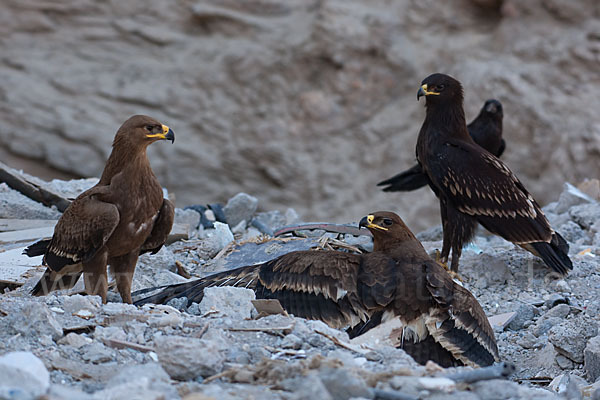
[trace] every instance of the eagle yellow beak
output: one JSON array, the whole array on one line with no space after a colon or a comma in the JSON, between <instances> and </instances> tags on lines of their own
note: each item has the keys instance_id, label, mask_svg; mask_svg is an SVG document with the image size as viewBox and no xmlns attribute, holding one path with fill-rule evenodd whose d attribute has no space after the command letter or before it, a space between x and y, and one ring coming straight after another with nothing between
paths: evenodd
<instances>
[{"instance_id":1,"label":"eagle yellow beak","mask_svg":"<svg viewBox=\"0 0 600 400\"><path fill-rule=\"evenodd\" d=\"M162 133L154 134L147 135L147 137L152 138L157 138L161 140L170 140L173 144L175 139L174 133L168 126L164 125L162 125Z\"/></svg>"},{"instance_id":2,"label":"eagle yellow beak","mask_svg":"<svg viewBox=\"0 0 600 400\"><path fill-rule=\"evenodd\" d=\"M374 217L373 215L368 215L364 217L363 217L359 223L359 228L364 227L368 228L369 229L374 229L378 230L387 231L388 229L384 227L377 225L373 223Z\"/></svg>"},{"instance_id":3,"label":"eagle yellow beak","mask_svg":"<svg viewBox=\"0 0 600 400\"><path fill-rule=\"evenodd\" d=\"M428 90L428 86L427 84L423 84L419 89L417 93L417 100L421 99L420 98L420 97L430 95L439 95L440 93Z\"/></svg>"}]
</instances>

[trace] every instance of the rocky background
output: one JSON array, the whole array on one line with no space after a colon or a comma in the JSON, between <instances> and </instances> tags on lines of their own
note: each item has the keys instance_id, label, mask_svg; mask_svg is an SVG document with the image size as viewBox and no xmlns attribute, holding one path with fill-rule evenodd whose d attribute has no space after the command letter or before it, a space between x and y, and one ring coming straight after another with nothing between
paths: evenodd
<instances>
[{"instance_id":1,"label":"rocky background","mask_svg":"<svg viewBox=\"0 0 600 400\"><path fill-rule=\"evenodd\" d=\"M413 399L483 400L498 399L600 399L600 183L596 180L580 187L581 191L568 184L558 198L543 209L554 227L568 240L574 268L564 280L552 275L539 259L500 238L479 233L462 255L460 274L466 287L477 297L494 328L502 360L516 367L508 377L493 374L485 379L480 374L502 371L498 366L486 371L461 368L444 370L434 365L419 366L403 351L390 346L383 336L369 336L369 340L349 340L345 332L329 328L323 323L280 314L261 317L251 302L255 293L243 288L210 288L201 303L187 304L187 299L174 299L167 305L138 307L121 303L118 293L109 291L109 304L101 304L99 297L75 295L83 286L78 284L70 293L56 292L44 297L31 297L28 292L44 271L40 257L30 259L19 254L30 241L23 241L24 231L0 232L0 275L16 265L31 265L25 274L12 276L24 285L6 285L7 277L0 279L4 293L0 294L0 399L20 400L31 399L62 400L151 399L218 400L265 399L284 400ZM294 250L340 245L335 235L304 231L306 238L273 238L265 233L302 220L294 210L257 212L258 200L247 194L237 194L223 206L224 224L214 220L217 213L200 209L176 209L176 224L188 226L187 240L179 240L162 248L158 254L140 256L134 279L134 290L185 281L217 271L260 262ZM58 218L61 214L0 183L0 222L33 224ZM94 179L68 182L53 181L47 187L66 196L95 184ZM431 254L441 247L441 230L438 225L417 235ZM344 243L369 249L371 238L345 236Z\"/></svg>"},{"instance_id":2,"label":"rocky background","mask_svg":"<svg viewBox=\"0 0 600 400\"><path fill-rule=\"evenodd\" d=\"M565 180L576 182L599 175L600 143L600 73L600 3L595 0L457 0L440 2L435 0L299 0L130 1L64 0L58 1L4 0L0 17L0 157L17 167L54 177L60 172L82 177L99 176L117 127L132 114L141 113L152 115L173 128L178 138L174 146L156 145L151 149L152 163L162 183L177 195L178 205L224 201L239 191L260 194L260 206L266 210L293 207L308 219L344 221L374 209L398 210L412 228L421 229L437 221L437 207L430 193L382 194L374 184L413 164L416 135L424 117L423 105L416 102L415 93L423 77L437 71L452 74L465 84L467 119L475 117L484 100L495 96L505 106L506 161L542 204L557 197Z\"/></svg>"}]
</instances>

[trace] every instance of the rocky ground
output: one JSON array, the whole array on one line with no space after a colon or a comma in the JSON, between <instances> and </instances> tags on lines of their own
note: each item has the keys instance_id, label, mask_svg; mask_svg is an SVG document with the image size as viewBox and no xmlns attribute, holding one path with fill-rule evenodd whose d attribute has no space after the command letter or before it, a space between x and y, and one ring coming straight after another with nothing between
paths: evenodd
<instances>
[{"instance_id":1,"label":"rocky ground","mask_svg":"<svg viewBox=\"0 0 600 400\"><path fill-rule=\"evenodd\" d=\"M271 210L286 203L308 218L343 222L357 217L366 201L379 209L403 210L407 222L419 231L437 223L438 204L424 192L390 195L375 189L374 184L414 164L416 136L424 118L424 107L414 99L421 80L434 71L451 74L464 83L466 118L473 119L487 98L498 98L504 105L504 132L508 148L502 157L543 205L558 197L564 181L578 181L597 172L600 143L598 68L600 61L600 3L596 0L393 0L255 0L99 1L95 0L3 0L0 16L0 148L0 158L21 157L21 166L47 173L51 168L81 176L98 176L104 166L115 131L131 114L149 114L173 128L178 138L173 146L159 145L149 149L153 167L162 184L178 195L181 204L223 202L239 191L260 195L262 210Z\"/></svg>"},{"instance_id":2,"label":"rocky ground","mask_svg":"<svg viewBox=\"0 0 600 400\"><path fill-rule=\"evenodd\" d=\"M503 399L600 398L600 338L599 334L600 290L600 200L593 182L581 191L567 184L557 201L544 208L554 227L570 242L574 270L563 280L551 275L536 258L507 242L481 231L462 256L460 273L465 286L473 292L489 316L501 320L495 327L501 358L517 368L507 379L478 380L462 373L469 368L442 370L433 365L419 366L402 351L380 342L359 346L344 334L321 323L279 314L260 317L252 303L253 292L240 288L217 288L209 291L202 302L186 307L185 299L172 301L169 305L137 307L120 303L117 293L111 293L108 304L102 305L97 297L57 293L34 299L26 293L43 270L37 269L21 288L0 295L0 398L17 399L185 399L189 400L220 399ZM215 271L262 261L295 249L339 245L336 239L368 248L370 244L366 237L337 238L314 231L305 238L272 239L268 234L276 228L302 220L293 210L257 213L257 199L240 193L222 207L177 210L177 222L190 225L189 240L173 242L154 256L144 255L137 266L134 289L187 280L182 275L203 276ZM56 218L60 213L24 198L17 192L0 183L0 218ZM430 252L441 247L439 226L418 235ZM54 188L79 190L90 182L54 182ZM24 244L0 243L0 252Z\"/></svg>"}]
</instances>

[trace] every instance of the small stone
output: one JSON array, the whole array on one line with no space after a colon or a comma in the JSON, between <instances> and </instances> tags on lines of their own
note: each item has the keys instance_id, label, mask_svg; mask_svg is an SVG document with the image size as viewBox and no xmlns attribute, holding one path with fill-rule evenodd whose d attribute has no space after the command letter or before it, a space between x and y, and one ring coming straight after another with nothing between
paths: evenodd
<instances>
[{"instance_id":1,"label":"small stone","mask_svg":"<svg viewBox=\"0 0 600 400\"><path fill-rule=\"evenodd\" d=\"M557 203L555 207L554 212L560 214L564 213L568 211L574 206L582 204L588 204L594 200L590 196L568 183L565 183L563 192L560 195Z\"/></svg>"},{"instance_id":2,"label":"small stone","mask_svg":"<svg viewBox=\"0 0 600 400\"><path fill-rule=\"evenodd\" d=\"M557 293L553 293L546 299L544 304L549 308L552 308L559 304L569 304L569 300L563 296Z\"/></svg>"},{"instance_id":3,"label":"small stone","mask_svg":"<svg viewBox=\"0 0 600 400\"><path fill-rule=\"evenodd\" d=\"M184 312L186 311L188 301L187 297L178 297L170 300L165 304L176 309L179 311Z\"/></svg>"},{"instance_id":4,"label":"small stone","mask_svg":"<svg viewBox=\"0 0 600 400\"><path fill-rule=\"evenodd\" d=\"M78 349L79 348L85 345L92 343L92 339L88 337L78 334L71 332L64 337L60 339L57 343L59 344L68 345Z\"/></svg>"},{"instance_id":5,"label":"small stone","mask_svg":"<svg viewBox=\"0 0 600 400\"><path fill-rule=\"evenodd\" d=\"M63 330L61 325L57 320L54 315L45 304L34 302L27 302L22 308L20 313L14 319L10 325L18 332L27 336L36 336L49 335L55 340L57 340L63 336Z\"/></svg>"},{"instance_id":6,"label":"small stone","mask_svg":"<svg viewBox=\"0 0 600 400\"><path fill-rule=\"evenodd\" d=\"M202 247L206 247L208 252L209 257L213 257L235 239L228 225L220 222L214 222L214 229L207 231L207 238L203 242Z\"/></svg>"},{"instance_id":7,"label":"small stone","mask_svg":"<svg viewBox=\"0 0 600 400\"><path fill-rule=\"evenodd\" d=\"M29 396L39 397L46 392L50 385L50 376L46 368L40 359L30 352L11 352L5 354L0 357L0 389L5 389L25 392Z\"/></svg>"},{"instance_id":8,"label":"small stone","mask_svg":"<svg viewBox=\"0 0 600 400\"><path fill-rule=\"evenodd\" d=\"M281 347L285 349L290 348L288 349L293 349L297 350L301 348L303 343L302 339L292 333L287 335L282 339L281 343Z\"/></svg>"},{"instance_id":9,"label":"small stone","mask_svg":"<svg viewBox=\"0 0 600 400\"><path fill-rule=\"evenodd\" d=\"M359 398L372 399L374 395L369 389L362 377L353 375L352 373L345 369L325 367L319 370L319 377L323 384L327 389L333 400L346 400L352 398Z\"/></svg>"},{"instance_id":10,"label":"small stone","mask_svg":"<svg viewBox=\"0 0 600 400\"><path fill-rule=\"evenodd\" d=\"M518 394L519 390L519 385L515 382L497 379L489 380L476 382L471 385L473 393L474 392L482 399L513 399L519 398Z\"/></svg>"},{"instance_id":11,"label":"small stone","mask_svg":"<svg viewBox=\"0 0 600 400\"><path fill-rule=\"evenodd\" d=\"M63 307L66 313L74 314L81 310L86 310L92 312L96 312L102 306L102 302L100 296L83 296L79 294L65 297L63 304Z\"/></svg>"},{"instance_id":12,"label":"small stone","mask_svg":"<svg viewBox=\"0 0 600 400\"><path fill-rule=\"evenodd\" d=\"M82 354L81 358L94 364L98 364L114 360L114 350L111 349L98 342L93 342L93 343L86 345L81 348Z\"/></svg>"},{"instance_id":13,"label":"small stone","mask_svg":"<svg viewBox=\"0 0 600 400\"><path fill-rule=\"evenodd\" d=\"M513 330L519 330L524 328L529 325L535 316L539 314L538 310L535 306L527 304L521 304L516 311L516 315L512 321L507 325L508 329Z\"/></svg>"},{"instance_id":14,"label":"small stone","mask_svg":"<svg viewBox=\"0 0 600 400\"><path fill-rule=\"evenodd\" d=\"M255 299L255 292L249 289L226 286L221 287L213 287L204 289L204 295L199 307L202 314L215 309L224 315L239 319L250 319L254 308L251 301Z\"/></svg>"},{"instance_id":15,"label":"small stone","mask_svg":"<svg viewBox=\"0 0 600 400\"><path fill-rule=\"evenodd\" d=\"M571 360L564 356L560 354L556 356L556 361L560 368L564 370L570 370L574 368L575 364Z\"/></svg>"},{"instance_id":16,"label":"small stone","mask_svg":"<svg viewBox=\"0 0 600 400\"><path fill-rule=\"evenodd\" d=\"M224 211L227 223L231 228L243 221L249 222L251 219L257 208L258 203L258 199L245 193L239 193L231 198L227 203L223 210Z\"/></svg>"},{"instance_id":17,"label":"small stone","mask_svg":"<svg viewBox=\"0 0 600 400\"><path fill-rule=\"evenodd\" d=\"M570 311L570 306L566 304L558 304L558 305L554 307L549 310L544 314L544 318L565 318L569 315Z\"/></svg>"},{"instance_id":18,"label":"small stone","mask_svg":"<svg viewBox=\"0 0 600 400\"><path fill-rule=\"evenodd\" d=\"M318 373L311 373L304 377L295 377L286 379L279 384L284 390L291 393L290 397L286 397L295 400L333 400L334 398L329 392L317 374Z\"/></svg>"},{"instance_id":19,"label":"small stone","mask_svg":"<svg viewBox=\"0 0 600 400\"><path fill-rule=\"evenodd\" d=\"M539 319L533 326L532 333L537 337L544 335L554 326L562 322L562 318L552 317L548 318L544 317Z\"/></svg>"},{"instance_id":20,"label":"small stone","mask_svg":"<svg viewBox=\"0 0 600 400\"><path fill-rule=\"evenodd\" d=\"M108 381L107 386L115 386L135 381L141 377L153 381L160 381L168 383L170 379L169 376L159 363L147 363L147 364L124 366Z\"/></svg>"},{"instance_id":21,"label":"small stone","mask_svg":"<svg viewBox=\"0 0 600 400\"><path fill-rule=\"evenodd\" d=\"M191 380L201 377L205 378L220 372L222 370L225 359L224 355L219 350L219 346L211 341L189 337L175 336L162 336L154 340L154 342L159 361L162 366L171 378L184 381Z\"/></svg>"},{"instance_id":22,"label":"small stone","mask_svg":"<svg viewBox=\"0 0 600 400\"><path fill-rule=\"evenodd\" d=\"M590 339L587 344L584 351L584 364L587 375L590 381L595 382L600 376L600 336L597 336Z\"/></svg>"},{"instance_id":23,"label":"small stone","mask_svg":"<svg viewBox=\"0 0 600 400\"><path fill-rule=\"evenodd\" d=\"M175 208L175 212L174 223L187 225L190 231L196 230L200 223L201 217L199 212L193 209L187 208L185 209Z\"/></svg>"}]
</instances>

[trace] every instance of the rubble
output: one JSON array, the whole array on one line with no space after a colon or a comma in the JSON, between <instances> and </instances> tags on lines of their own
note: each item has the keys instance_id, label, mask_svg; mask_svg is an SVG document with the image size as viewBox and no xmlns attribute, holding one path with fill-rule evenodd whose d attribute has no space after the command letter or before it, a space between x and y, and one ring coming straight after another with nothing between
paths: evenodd
<instances>
[{"instance_id":1,"label":"rubble","mask_svg":"<svg viewBox=\"0 0 600 400\"><path fill-rule=\"evenodd\" d=\"M593 392L598 375L598 317L600 310L599 248L582 238L598 232L596 223L578 224L589 219L595 204L583 202L554 215L564 222L556 229L578 225L585 235L570 244L575 269L563 280L547 277L548 270L533 256L496 237L478 234L473 245L464 250L460 272L463 283L478 298L489 318L498 321L495 331L502 360L517 367L512 375L490 375L485 382L478 374L486 374L493 370L462 368L445 370L416 364L405 352L381 341L369 340L379 334L376 329L350 342L347 334L321 323L275 312L259 314L253 305L254 293L248 289L225 287L207 289L202 302L189 305L186 298L174 299L167 305L147 305L140 308L120 302L120 296L112 292L111 302L103 305L98 297L56 292L44 297L30 297L27 291L38 278L34 275L24 278L26 285L0 295L0 353L25 352L42 363L49 376L46 386L30 380L17 387L24 399L32 389L52 400L67 399L173 398L196 399L216 398L231 399L253 398L278 399L419 398L426 399L547 398ZM177 213L191 222L190 240L173 242L154 255L142 255L136 269L135 289L187 281L180 273L179 264L194 278L218 271L263 262L290 251L337 245L341 239L354 246L368 247L370 238L311 231L307 238L284 236L276 239L265 236L248 238L252 225L232 232L228 225L215 221L212 228L202 225L195 211ZM255 219L272 230L296 221L279 212L270 211L249 216L250 225ZM423 236L425 248L432 254L442 246L436 234ZM0 398L4 393L3 376L0 372Z\"/></svg>"}]
</instances>

